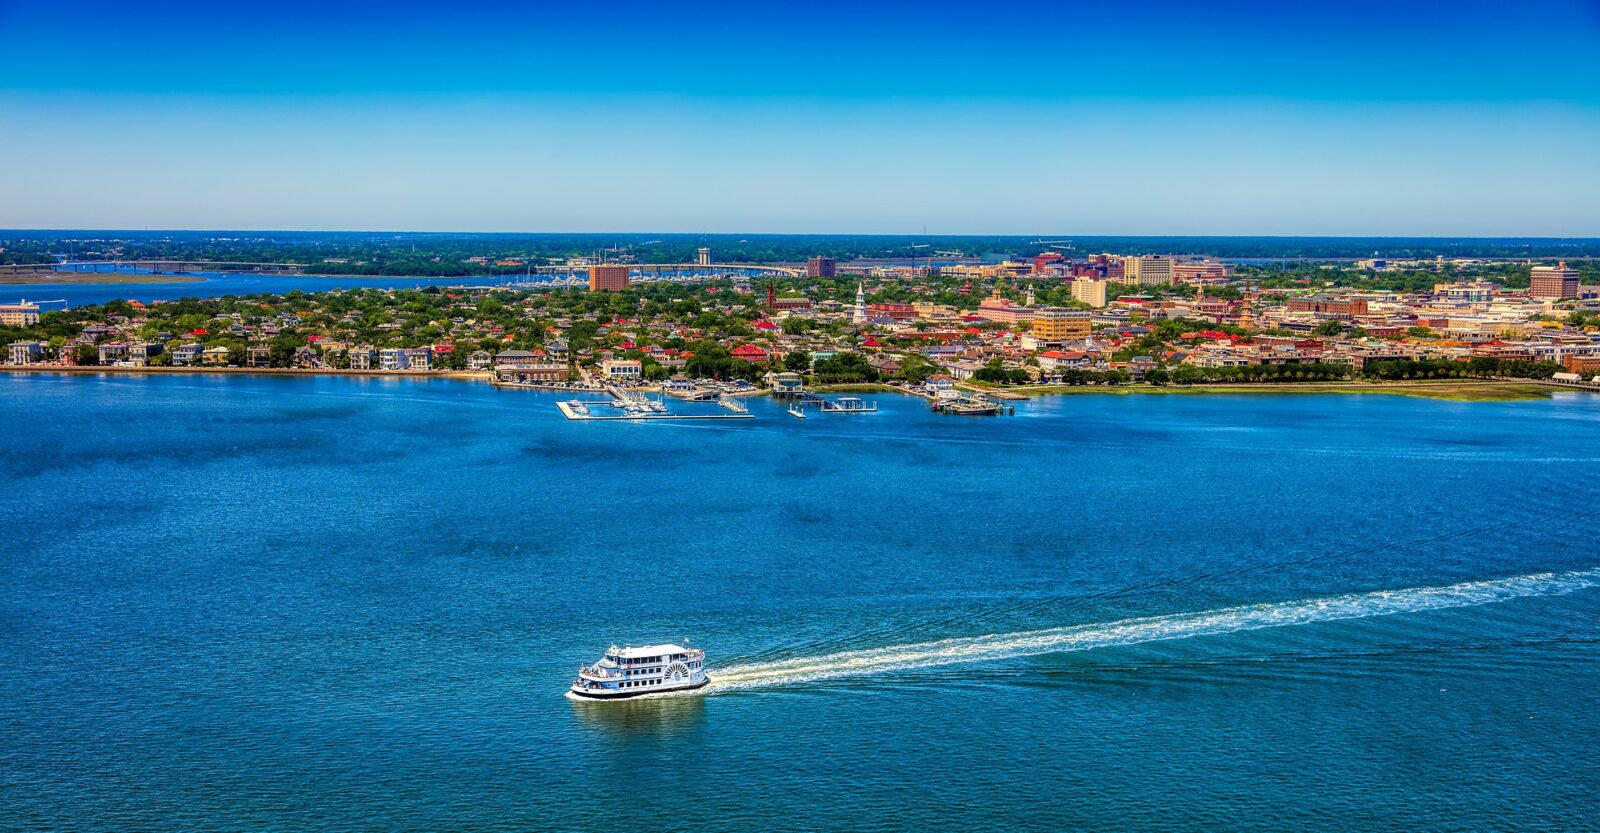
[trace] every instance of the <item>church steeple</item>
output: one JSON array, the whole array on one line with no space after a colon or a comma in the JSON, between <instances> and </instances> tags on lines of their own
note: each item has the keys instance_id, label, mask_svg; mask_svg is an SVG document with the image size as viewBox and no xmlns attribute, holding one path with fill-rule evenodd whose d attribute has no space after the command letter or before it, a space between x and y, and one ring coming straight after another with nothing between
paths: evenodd
<instances>
[{"instance_id":1,"label":"church steeple","mask_svg":"<svg viewBox=\"0 0 1600 833\"><path fill-rule=\"evenodd\" d=\"M866 312L864 288L864 282L859 282L858 287L853 314L853 322L859 324L866 322Z\"/></svg>"}]
</instances>

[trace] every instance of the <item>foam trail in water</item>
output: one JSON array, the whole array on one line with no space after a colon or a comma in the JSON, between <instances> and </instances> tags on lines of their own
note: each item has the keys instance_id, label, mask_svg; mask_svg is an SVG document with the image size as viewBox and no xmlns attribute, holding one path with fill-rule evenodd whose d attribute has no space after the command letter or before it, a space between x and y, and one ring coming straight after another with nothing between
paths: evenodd
<instances>
[{"instance_id":1,"label":"foam trail in water","mask_svg":"<svg viewBox=\"0 0 1600 833\"><path fill-rule=\"evenodd\" d=\"M711 669L712 683L702 691L708 692L778 686L822 679L1123 645L1302 624L1482 605L1523 597L1557 595L1600 585L1600 568L1563 573L1545 573L1447 585L1350 594L1307 600L1253 605L1020 632L960 638L840 652Z\"/></svg>"}]
</instances>

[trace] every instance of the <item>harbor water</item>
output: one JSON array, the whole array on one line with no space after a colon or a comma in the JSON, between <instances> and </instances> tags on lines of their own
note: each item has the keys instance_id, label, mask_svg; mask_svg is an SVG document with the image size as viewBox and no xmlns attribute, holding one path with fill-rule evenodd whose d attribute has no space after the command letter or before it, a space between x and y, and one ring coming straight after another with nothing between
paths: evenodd
<instances>
[{"instance_id":1,"label":"harbor water","mask_svg":"<svg viewBox=\"0 0 1600 833\"><path fill-rule=\"evenodd\" d=\"M947 417L911 396L867 395L877 412L789 417L780 401L743 399L754 419L633 422L566 420L555 405L569 396L444 379L0 373L0 830L440 830L924 830L1329 831L1600 830L1600 475L1600 396L1571 390L1540 401L1458 403L1382 395L1065 395L1018 403L1014 417ZM712 685L695 694L605 704L563 698L576 669L611 644L683 641L706 650Z\"/></svg>"}]
</instances>

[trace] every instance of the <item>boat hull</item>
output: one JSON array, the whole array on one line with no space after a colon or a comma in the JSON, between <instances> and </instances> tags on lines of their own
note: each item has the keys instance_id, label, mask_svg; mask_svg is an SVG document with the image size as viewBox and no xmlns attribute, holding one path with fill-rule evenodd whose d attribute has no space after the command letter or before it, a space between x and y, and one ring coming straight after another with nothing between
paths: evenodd
<instances>
[{"instance_id":1,"label":"boat hull","mask_svg":"<svg viewBox=\"0 0 1600 833\"><path fill-rule=\"evenodd\" d=\"M698 683L671 688L598 694L590 692L583 692L569 688L567 696L574 699L602 701L621 700L651 695L676 693L697 690L706 686L711 682L711 678L707 677Z\"/></svg>"}]
</instances>

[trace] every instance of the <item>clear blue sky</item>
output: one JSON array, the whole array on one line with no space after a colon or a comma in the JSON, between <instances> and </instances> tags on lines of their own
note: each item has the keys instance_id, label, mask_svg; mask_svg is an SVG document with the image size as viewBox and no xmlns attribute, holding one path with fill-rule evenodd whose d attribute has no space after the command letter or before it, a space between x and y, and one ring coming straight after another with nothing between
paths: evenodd
<instances>
[{"instance_id":1,"label":"clear blue sky","mask_svg":"<svg viewBox=\"0 0 1600 833\"><path fill-rule=\"evenodd\" d=\"M1600 235L1600 0L1501 2L942 3L476 3L152 3L0 0L0 227L806 232L1495 235Z\"/></svg>"}]
</instances>

